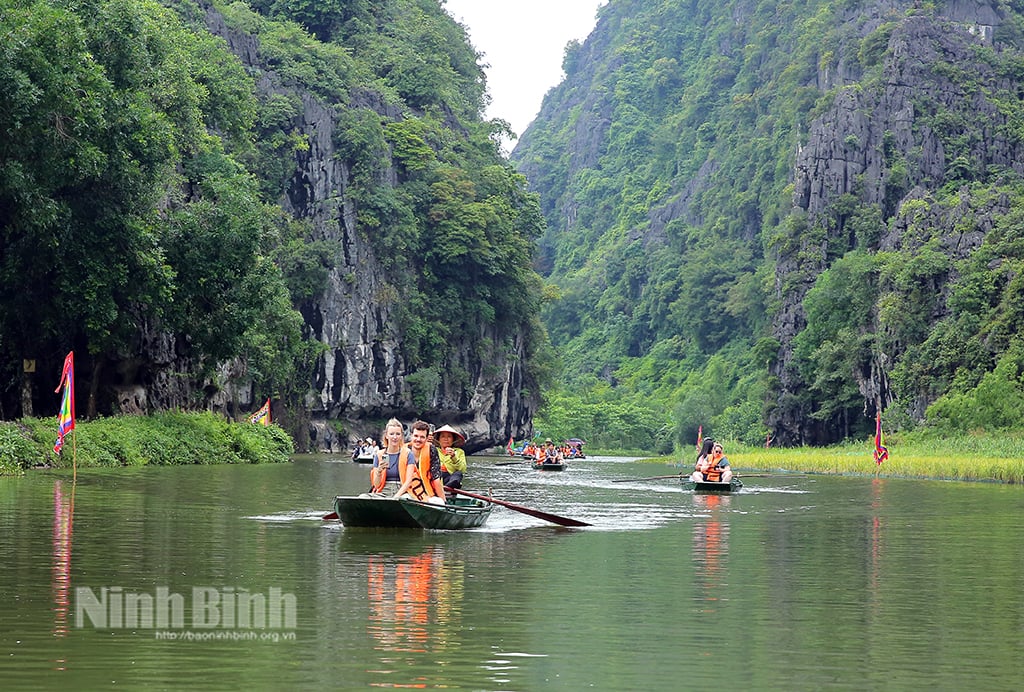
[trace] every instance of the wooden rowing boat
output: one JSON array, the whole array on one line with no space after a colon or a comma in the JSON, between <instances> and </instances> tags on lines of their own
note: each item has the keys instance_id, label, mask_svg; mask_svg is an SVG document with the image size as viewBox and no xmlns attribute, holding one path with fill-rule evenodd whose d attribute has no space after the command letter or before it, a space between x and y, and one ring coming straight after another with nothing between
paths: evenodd
<instances>
[{"instance_id":1,"label":"wooden rowing boat","mask_svg":"<svg viewBox=\"0 0 1024 692\"><path fill-rule=\"evenodd\" d=\"M369 495L365 496L336 496L334 503L335 512L343 524L350 527L405 528L417 528L454 530L478 527L484 524L494 505L484 500L460 497L449 498L445 504L436 504L405 498L400 499Z\"/></svg>"},{"instance_id":2,"label":"wooden rowing boat","mask_svg":"<svg viewBox=\"0 0 1024 692\"><path fill-rule=\"evenodd\" d=\"M535 461L532 466L535 470L550 471L562 471L566 468L566 463L561 461Z\"/></svg>"},{"instance_id":3,"label":"wooden rowing boat","mask_svg":"<svg viewBox=\"0 0 1024 692\"><path fill-rule=\"evenodd\" d=\"M682 484L684 490L693 490L694 492L711 493L730 493L740 490L743 486L742 480L734 476L730 482L694 481L688 477L684 478Z\"/></svg>"},{"instance_id":4,"label":"wooden rowing boat","mask_svg":"<svg viewBox=\"0 0 1024 692\"><path fill-rule=\"evenodd\" d=\"M479 527L485 523L495 505L491 502L465 497L448 498L445 506L411 500L400 500L408 513L425 529L455 530Z\"/></svg>"}]
</instances>

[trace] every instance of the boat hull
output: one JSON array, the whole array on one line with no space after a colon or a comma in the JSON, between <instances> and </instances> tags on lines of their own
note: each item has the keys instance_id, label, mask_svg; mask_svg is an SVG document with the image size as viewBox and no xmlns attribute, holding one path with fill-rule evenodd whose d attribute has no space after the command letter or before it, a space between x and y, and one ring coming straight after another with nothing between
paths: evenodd
<instances>
[{"instance_id":1,"label":"boat hull","mask_svg":"<svg viewBox=\"0 0 1024 692\"><path fill-rule=\"evenodd\" d=\"M532 464L535 470L550 471L563 471L567 465L563 462L536 462Z\"/></svg>"},{"instance_id":2,"label":"boat hull","mask_svg":"<svg viewBox=\"0 0 1024 692\"><path fill-rule=\"evenodd\" d=\"M438 529L453 530L472 528L483 525L493 508L492 503L466 498L453 498L443 505L435 504L408 499L398 499L387 497L337 496L334 502L334 508L340 521L347 527Z\"/></svg>"},{"instance_id":3,"label":"boat hull","mask_svg":"<svg viewBox=\"0 0 1024 692\"><path fill-rule=\"evenodd\" d=\"M492 503L474 499L461 497L451 499L443 506L412 500L400 500L408 514L412 516L423 529L458 530L478 527L484 524L489 516L494 506Z\"/></svg>"},{"instance_id":4,"label":"boat hull","mask_svg":"<svg viewBox=\"0 0 1024 692\"><path fill-rule=\"evenodd\" d=\"M683 480L683 489L704 493L730 493L740 490L743 486L742 482L739 478L733 477L730 482L694 481L688 478Z\"/></svg>"},{"instance_id":5,"label":"boat hull","mask_svg":"<svg viewBox=\"0 0 1024 692\"><path fill-rule=\"evenodd\" d=\"M417 521L410 516L399 500L393 498L338 496L334 502L334 508L340 521L346 526L355 527L416 528L421 528Z\"/></svg>"}]
</instances>

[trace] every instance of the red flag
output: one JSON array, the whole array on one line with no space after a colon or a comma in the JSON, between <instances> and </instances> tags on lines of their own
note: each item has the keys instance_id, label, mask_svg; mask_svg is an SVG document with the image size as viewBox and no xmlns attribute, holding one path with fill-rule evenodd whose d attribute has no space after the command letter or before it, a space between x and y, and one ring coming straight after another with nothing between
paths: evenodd
<instances>
[{"instance_id":1,"label":"red flag","mask_svg":"<svg viewBox=\"0 0 1024 692\"><path fill-rule=\"evenodd\" d=\"M60 455L64 442L65 436L75 428L74 389L73 358L73 350L66 355L63 367L61 378L55 393L60 391L63 386L63 391L60 410L58 417L58 430L57 437L54 447L54 452Z\"/></svg>"},{"instance_id":2,"label":"red flag","mask_svg":"<svg viewBox=\"0 0 1024 692\"><path fill-rule=\"evenodd\" d=\"M514 436L510 436L506 449L508 454L512 457L514 454Z\"/></svg>"},{"instance_id":3,"label":"red flag","mask_svg":"<svg viewBox=\"0 0 1024 692\"><path fill-rule=\"evenodd\" d=\"M703 443L702 430L702 425L700 425L698 431L696 446L697 451L700 452Z\"/></svg>"},{"instance_id":4,"label":"red flag","mask_svg":"<svg viewBox=\"0 0 1024 692\"><path fill-rule=\"evenodd\" d=\"M876 413L875 449L873 455L876 465L879 465L888 458L889 454L887 449L884 445L884 439L882 431L880 411Z\"/></svg>"},{"instance_id":5,"label":"red flag","mask_svg":"<svg viewBox=\"0 0 1024 692\"><path fill-rule=\"evenodd\" d=\"M270 398L268 398L263 406L250 417L250 422L254 424L261 424L268 427L271 423L271 419Z\"/></svg>"}]
</instances>

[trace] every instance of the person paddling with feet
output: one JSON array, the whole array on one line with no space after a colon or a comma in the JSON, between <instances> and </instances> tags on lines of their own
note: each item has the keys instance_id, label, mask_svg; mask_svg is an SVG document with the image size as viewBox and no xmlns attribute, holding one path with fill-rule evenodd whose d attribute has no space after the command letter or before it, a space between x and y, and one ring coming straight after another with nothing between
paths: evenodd
<instances>
[{"instance_id":1,"label":"person paddling with feet","mask_svg":"<svg viewBox=\"0 0 1024 692\"><path fill-rule=\"evenodd\" d=\"M441 477L444 486L457 489L462 487L462 483L467 467L466 455L461 447L465 442L465 438L459 431L448 425L445 425L435 430L435 437L438 443L441 466Z\"/></svg>"}]
</instances>

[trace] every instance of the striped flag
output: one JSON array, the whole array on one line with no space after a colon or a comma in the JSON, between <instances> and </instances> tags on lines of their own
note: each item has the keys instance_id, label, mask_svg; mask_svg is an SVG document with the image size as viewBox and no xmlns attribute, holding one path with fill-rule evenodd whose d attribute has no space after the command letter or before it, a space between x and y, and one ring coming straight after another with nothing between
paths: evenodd
<instances>
[{"instance_id":1,"label":"striped flag","mask_svg":"<svg viewBox=\"0 0 1024 692\"><path fill-rule=\"evenodd\" d=\"M888 458L889 454L887 449L884 445L884 439L882 429L880 411L876 413L875 447L873 455L876 465L879 465Z\"/></svg>"},{"instance_id":2,"label":"striped flag","mask_svg":"<svg viewBox=\"0 0 1024 692\"><path fill-rule=\"evenodd\" d=\"M263 406L250 417L250 422L254 424L261 424L268 427L271 423L271 419L270 398L268 398Z\"/></svg>"},{"instance_id":3,"label":"striped flag","mask_svg":"<svg viewBox=\"0 0 1024 692\"><path fill-rule=\"evenodd\" d=\"M57 437L54 447L54 452L59 455L63 447L65 436L75 428L74 391L73 356L73 350L66 355L63 367L61 378L55 393L60 391L63 386L63 391L58 421L58 430Z\"/></svg>"}]
</instances>

